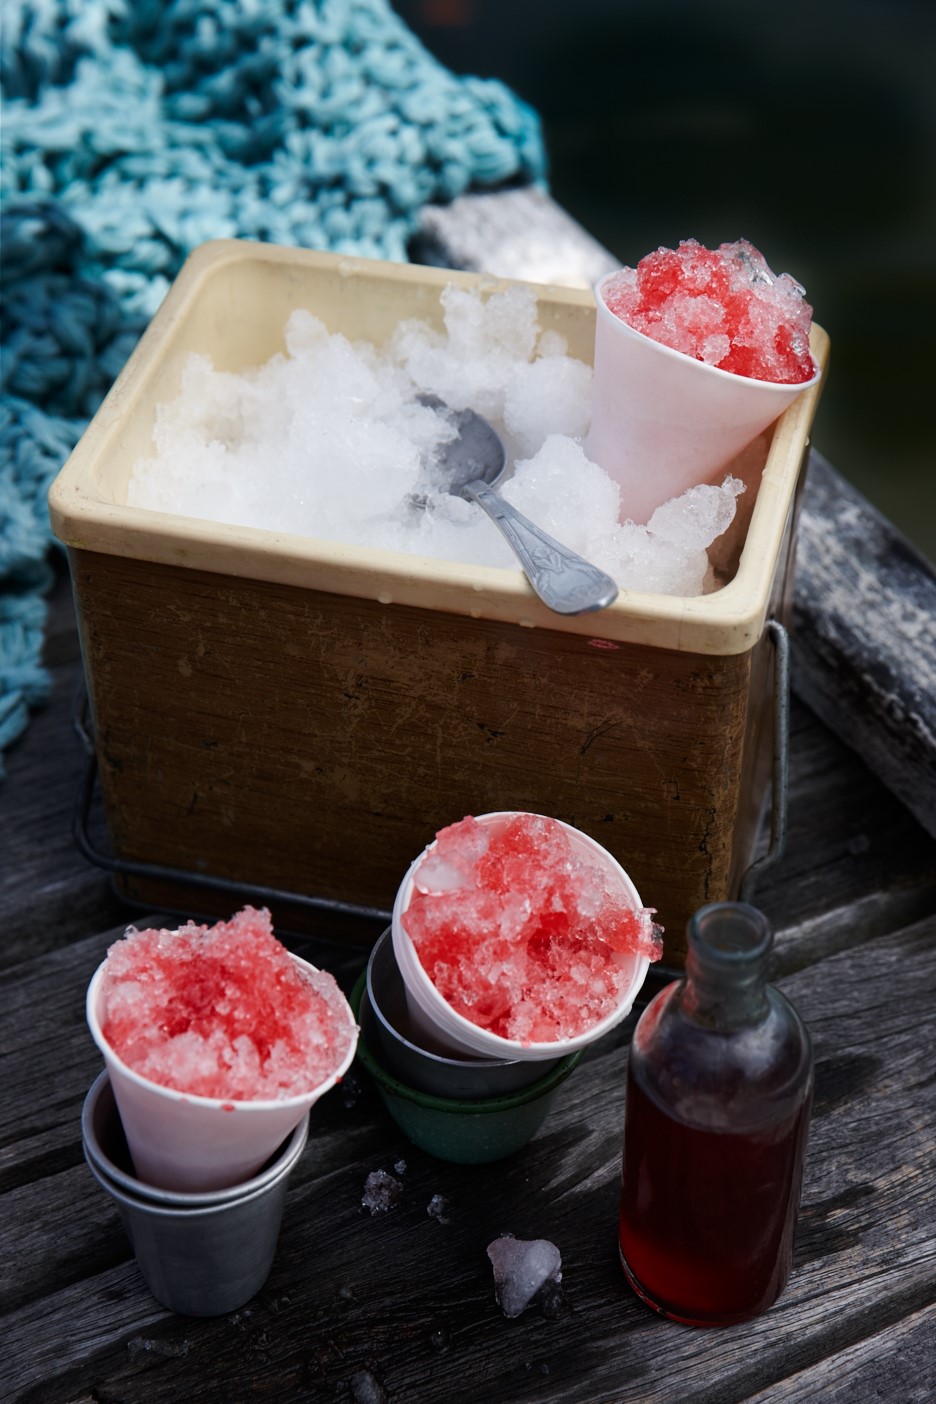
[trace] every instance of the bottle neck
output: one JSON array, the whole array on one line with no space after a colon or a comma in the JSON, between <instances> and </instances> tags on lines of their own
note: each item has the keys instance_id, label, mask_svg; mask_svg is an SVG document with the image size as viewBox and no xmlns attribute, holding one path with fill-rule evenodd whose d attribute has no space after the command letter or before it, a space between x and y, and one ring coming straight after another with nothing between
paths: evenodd
<instances>
[{"instance_id":1,"label":"bottle neck","mask_svg":"<svg viewBox=\"0 0 936 1404\"><path fill-rule=\"evenodd\" d=\"M721 902L702 907L690 920L688 927L687 979L682 998L683 1011L695 1021L714 1028L730 1030L756 1025L767 1015L769 1006L766 993L767 963L773 940L772 930L764 914L746 903Z\"/></svg>"}]
</instances>

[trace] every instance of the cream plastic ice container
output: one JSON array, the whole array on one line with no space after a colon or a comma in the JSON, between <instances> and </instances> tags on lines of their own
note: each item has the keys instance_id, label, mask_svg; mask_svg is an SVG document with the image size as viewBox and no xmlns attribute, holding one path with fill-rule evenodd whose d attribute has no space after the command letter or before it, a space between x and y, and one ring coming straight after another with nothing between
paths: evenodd
<instances>
[{"instance_id":1,"label":"cream plastic ice container","mask_svg":"<svg viewBox=\"0 0 936 1404\"><path fill-rule=\"evenodd\" d=\"M154 1187L181 1192L210 1191L236 1185L256 1174L282 1142L292 1133L312 1106L341 1079L354 1059L358 1031L350 1007L344 1002L350 1035L347 1052L331 1075L303 1094L278 1100L233 1101L184 1093L144 1078L123 1062L106 1041L102 1033L104 963L97 969L87 991L86 1012L89 1029L104 1057L137 1178ZM295 955L290 957L300 969L316 973L316 968Z\"/></svg>"},{"instance_id":2,"label":"cream plastic ice container","mask_svg":"<svg viewBox=\"0 0 936 1404\"><path fill-rule=\"evenodd\" d=\"M650 962L646 955L629 955L630 978L612 1012L578 1035L564 1039L523 1043L496 1035L460 1015L441 995L420 961L414 944L401 922L416 889L415 878L419 868L434 846L434 842L412 863L397 893L392 914L393 950L405 987L411 1027L425 1046L453 1056L479 1055L488 1058L540 1061L564 1056L589 1046L620 1023L627 1016L646 977ZM554 820L565 832L576 854L600 867L607 877L609 887L625 897L635 911L643 906L636 888L619 862L593 839L560 820ZM500 830L514 815L514 811L501 811L475 816L478 823Z\"/></svg>"},{"instance_id":3,"label":"cream plastic ice container","mask_svg":"<svg viewBox=\"0 0 936 1404\"><path fill-rule=\"evenodd\" d=\"M122 893L148 912L179 907L181 881L169 868L389 911L403 873L446 816L499 810L514 796L530 811L563 817L615 854L643 893L652 893L668 933L666 962L681 963L687 921L704 902L735 896L756 849L772 771L773 645L765 621L789 619L799 483L822 382L800 395L763 438L765 455L738 506L750 524L723 567L729 583L707 595L686 598L628 590L599 615L557 616L533 595L519 570L478 567L130 507L127 485L136 460L151 453L158 406L173 401L191 353L210 356L219 370L242 373L285 351L283 328L296 308L311 311L333 331L383 347L410 317L441 327L445 288L502 292L513 284L489 276L240 241L216 241L192 254L49 494L53 528L68 550L95 736L102 802ZM594 354L596 309L591 290L537 287L539 322L587 363ZM199 910L225 915L229 898L199 887ZM826 365L830 339L815 322L809 340L816 363ZM140 684L139 639L146 634L146 686Z\"/></svg>"},{"instance_id":4,"label":"cream plastic ice container","mask_svg":"<svg viewBox=\"0 0 936 1404\"><path fill-rule=\"evenodd\" d=\"M698 484L720 482L735 458L821 377L819 368L809 380L791 385L754 379L720 369L660 343L629 326L606 305L603 291L617 274L612 272L595 285L596 317L591 427L586 442L587 454L621 485L621 518L645 524L656 508Z\"/></svg>"}]
</instances>

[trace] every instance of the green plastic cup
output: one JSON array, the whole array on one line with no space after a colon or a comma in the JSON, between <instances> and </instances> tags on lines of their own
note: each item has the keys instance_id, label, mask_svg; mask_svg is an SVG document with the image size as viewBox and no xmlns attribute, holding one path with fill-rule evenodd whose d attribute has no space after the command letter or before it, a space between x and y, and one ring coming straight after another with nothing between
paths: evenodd
<instances>
[{"instance_id":1,"label":"green plastic cup","mask_svg":"<svg viewBox=\"0 0 936 1404\"><path fill-rule=\"evenodd\" d=\"M361 975L351 995L351 1007L361 1027L356 1057L370 1075L389 1114L412 1143L439 1159L462 1164L491 1163L517 1152L531 1140L548 1116L559 1090L584 1055L580 1050L563 1057L544 1077L515 1092L477 1100L466 1100L433 1095L407 1085L386 1071L368 1046L367 1029L371 1012L366 1003L366 974Z\"/></svg>"}]
</instances>

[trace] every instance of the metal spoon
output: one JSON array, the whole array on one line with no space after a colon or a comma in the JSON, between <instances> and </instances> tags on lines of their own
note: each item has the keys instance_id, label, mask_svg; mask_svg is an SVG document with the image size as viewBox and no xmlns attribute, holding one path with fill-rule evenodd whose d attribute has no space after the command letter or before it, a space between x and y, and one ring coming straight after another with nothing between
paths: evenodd
<instances>
[{"instance_id":1,"label":"metal spoon","mask_svg":"<svg viewBox=\"0 0 936 1404\"><path fill-rule=\"evenodd\" d=\"M470 409L454 411L433 395L421 395L418 401L444 415L457 429L457 436L442 445L432 474L449 493L476 502L495 523L514 550L533 589L549 608L562 614L575 615L605 608L615 600L619 589L611 577L536 526L495 490L505 470L505 450L498 434L484 418ZM425 499L414 495L411 500L417 505L425 505Z\"/></svg>"}]
</instances>

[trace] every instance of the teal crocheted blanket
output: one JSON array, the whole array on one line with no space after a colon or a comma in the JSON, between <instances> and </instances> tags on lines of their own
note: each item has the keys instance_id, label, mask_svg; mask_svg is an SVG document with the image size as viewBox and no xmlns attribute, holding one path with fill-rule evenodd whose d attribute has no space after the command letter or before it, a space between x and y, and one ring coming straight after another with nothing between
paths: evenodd
<instances>
[{"instance_id":1,"label":"teal crocheted blanket","mask_svg":"<svg viewBox=\"0 0 936 1404\"><path fill-rule=\"evenodd\" d=\"M452 75L428 54L384 0L3 0L0 75L2 83L2 216L0 408L0 757L49 688L41 654L50 571L46 497L49 484L80 435L186 256L208 238L239 237L404 261L420 208L477 187L543 179L544 156L537 116L498 82Z\"/></svg>"}]
</instances>

